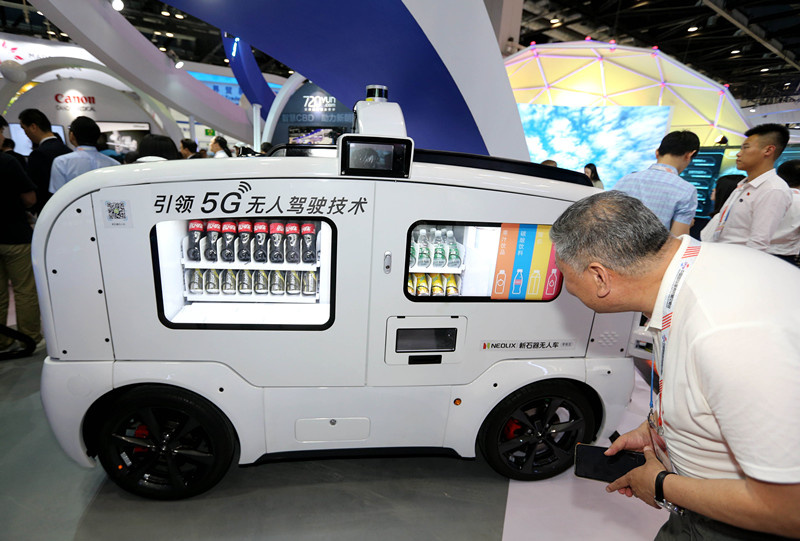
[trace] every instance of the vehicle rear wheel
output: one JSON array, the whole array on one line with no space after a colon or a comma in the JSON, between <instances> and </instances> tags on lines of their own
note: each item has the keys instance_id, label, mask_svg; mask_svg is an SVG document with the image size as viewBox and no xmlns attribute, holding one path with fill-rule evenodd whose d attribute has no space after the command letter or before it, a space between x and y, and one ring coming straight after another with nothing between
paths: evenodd
<instances>
[{"instance_id":1,"label":"vehicle rear wheel","mask_svg":"<svg viewBox=\"0 0 800 541\"><path fill-rule=\"evenodd\" d=\"M166 386L149 386L137 388L125 394L110 407L99 434L99 459L109 477L122 488L134 494L147 498L169 500L191 497L210 489L225 475L233 459L235 448L235 432L227 418L207 400L191 392Z\"/></svg>"},{"instance_id":2,"label":"vehicle rear wheel","mask_svg":"<svg viewBox=\"0 0 800 541\"><path fill-rule=\"evenodd\" d=\"M510 395L497 405L487 417L479 436L479 441L485 457L494 470L504 476L519 480L539 480L549 478L570 468L574 461L574 448L576 444L594 437L595 417L588 401L577 388L567 383L543 381L523 388Z\"/></svg>"}]
</instances>

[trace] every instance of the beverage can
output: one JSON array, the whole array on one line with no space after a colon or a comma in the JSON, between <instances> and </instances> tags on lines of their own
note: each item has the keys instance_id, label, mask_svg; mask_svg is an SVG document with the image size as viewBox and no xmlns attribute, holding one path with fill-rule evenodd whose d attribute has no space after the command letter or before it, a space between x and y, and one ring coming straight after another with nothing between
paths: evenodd
<instances>
[{"instance_id":1,"label":"beverage can","mask_svg":"<svg viewBox=\"0 0 800 541\"><path fill-rule=\"evenodd\" d=\"M200 269L193 269L190 274L189 284L188 289L190 293L197 294L202 294L204 289L203 284L203 271Z\"/></svg>"},{"instance_id":2,"label":"beverage can","mask_svg":"<svg viewBox=\"0 0 800 541\"><path fill-rule=\"evenodd\" d=\"M316 295L317 287L317 275L316 271L308 271L303 273L302 282L302 295Z\"/></svg>"},{"instance_id":3,"label":"beverage can","mask_svg":"<svg viewBox=\"0 0 800 541\"><path fill-rule=\"evenodd\" d=\"M251 258L251 245L250 247L252 236L252 223L248 221L240 221L238 224L238 248L237 255L239 260L243 262L250 262Z\"/></svg>"},{"instance_id":4,"label":"beverage can","mask_svg":"<svg viewBox=\"0 0 800 541\"><path fill-rule=\"evenodd\" d=\"M237 272L237 289L239 293L246 294L251 294L253 291L253 280L251 271L246 269L242 269Z\"/></svg>"},{"instance_id":5,"label":"beverage can","mask_svg":"<svg viewBox=\"0 0 800 541\"><path fill-rule=\"evenodd\" d=\"M220 290L220 279L219 272L215 269L210 269L205 271L204 278L205 292L211 294L218 294Z\"/></svg>"},{"instance_id":6,"label":"beverage can","mask_svg":"<svg viewBox=\"0 0 800 541\"><path fill-rule=\"evenodd\" d=\"M290 271L286 271L286 293L291 295L295 295L300 294L301 290L301 277L299 271L292 270Z\"/></svg>"},{"instance_id":7,"label":"beverage can","mask_svg":"<svg viewBox=\"0 0 800 541\"><path fill-rule=\"evenodd\" d=\"M268 271L263 270L259 270L254 273L254 290L256 294L269 294L269 276Z\"/></svg>"},{"instance_id":8,"label":"beverage can","mask_svg":"<svg viewBox=\"0 0 800 541\"><path fill-rule=\"evenodd\" d=\"M253 261L263 263L268 261L268 239L269 231L267 222L255 222L253 228L254 240Z\"/></svg>"},{"instance_id":9,"label":"beverage can","mask_svg":"<svg viewBox=\"0 0 800 541\"><path fill-rule=\"evenodd\" d=\"M415 295L416 287L416 282L415 275L410 273L409 273L408 277L407 286L407 290L409 295Z\"/></svg>"},{"instance_id":10,"label":"beverage can","mask_svg":"<svg viewBox=\"0 0 800 541\"><path fill-rule=\"evenodd\" d=\"M217 262L217 243L221 230L221 222L214 220L209 220L206 225L206 248L204 254L206 260L210 262Z\"/></svg>"},{"instance_id":11,"label":"beverage can","mask_svg":"<svg viewBox=\"0 0 800 541\"><path fill-rule=\"evenodd\" d=\"M270 293L276 295L284 295L286 287L284 272L285 271L273 270L270 273Z\"/></svg>"},{"instance_id":12,"label":"beverage can","mask_svg":"<svg viewBox=\"0 0 800 541\"><path fill-rule=\"evenodd\" d=\"M221 289L223 294L235 294L236 290L236 279L234 271L229 269L222 270L222 273L220 279L221 285Z\"/></svg>"},{"instance_id":13,"label":"beverage can","mask_svg":"<svg viewBox=\"0 0 800 541\"><path fill-rule=\"evenodd\" d=\"M300 227L298 223L294 222L287 222L285 226L285 246L285 259L287 263L300 263L301 259L301 246Z\"/></svg>"},{"instance_id":14,"label":"beverage can","mask_svg":"<svg viewBox=\"0 0 800 541\"><path fill-rule=\"evenodd\" d=\"M428 283L428 276L423 273L418 273L414 275L416 280L416 296L430 296L430 291Z\"/></svg>"},{"instance_id":15,"label":"beverage can","mask_svg":"<svg viewBox=\"0 0 800 541\"><path fill-rule=\"evenodd\" d=\"M430 292L432 296L444 296L445 292L444 285L441 274L436 273L431 275L431 288Z\"/></svg>"}]
</instances>

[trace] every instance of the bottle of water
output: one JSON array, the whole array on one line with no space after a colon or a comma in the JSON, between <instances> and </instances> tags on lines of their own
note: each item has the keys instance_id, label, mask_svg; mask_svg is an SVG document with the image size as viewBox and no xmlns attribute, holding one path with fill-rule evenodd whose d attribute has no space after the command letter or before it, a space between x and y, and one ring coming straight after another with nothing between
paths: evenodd
<instances>
[{"instance_id":1,"label":"bottle of water","mask_svg":"<svg viewBox=\"0 0 800 541\"><path fill-rule=\"evenodd\" d=\"M447 266L450 267L456 268L460 267L462 262L459 251L457 243L454 237L453 231L449 230L447 232L446 245L447 243Z\"/></svg>"},{"instance_id":2,"label":"bottle of water","mask_svg":"<svg viewBox=\"0 0 800 541\"><path fill-rule=\"evenodd\" d=\"M427 267L431 265L430 249L426 229L420 229L417 245L417 265L423 267Z\"/></svg>"},{"instance_id":3,"label":"bottle of water","mask_svg":"<svg viewBox=\"0 0 800 541\"><path fill-rule=\"evenodd\" d=\"M434 252L433 257L433 267L443 267L447 264L447 259L444 242L441 230L435 230L434 236L433 247Z\"/></svg>"}]
</instances>

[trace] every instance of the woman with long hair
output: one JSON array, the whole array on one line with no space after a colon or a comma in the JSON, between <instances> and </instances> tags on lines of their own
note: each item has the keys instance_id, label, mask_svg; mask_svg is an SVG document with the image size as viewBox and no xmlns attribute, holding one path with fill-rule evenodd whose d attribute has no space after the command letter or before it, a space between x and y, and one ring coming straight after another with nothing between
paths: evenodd
<instances>
[{"instance_id":1,"label":"woman with long hair","mask_svg":"<svg viewBox=\"0 0 800 541\"><path fill-rule=\"evenodd\" d=\"M224 137L217 135L211 142L208 149L214 152L214 158L219 158L232 157L232 152L228 146L227 141Z\"/></svg>"},{"instance_id":2,"label":"woman with long hair","mask_svg":"<svg viewBox=\"0 0 800 541\"><path fill-rule=\"evenodd\" d=\"M588 176L592 183L595 188L604 189L604 186L598 175L596 166L592 163L587 163L584 168L584 173Z\"/></svg>"}]
</instances>

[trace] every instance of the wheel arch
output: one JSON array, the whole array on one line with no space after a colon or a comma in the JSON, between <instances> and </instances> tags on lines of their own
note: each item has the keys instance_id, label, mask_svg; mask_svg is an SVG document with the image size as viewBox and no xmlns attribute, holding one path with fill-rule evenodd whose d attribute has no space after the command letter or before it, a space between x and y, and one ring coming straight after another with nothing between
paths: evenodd
<instances>
[{"instance_id":1,"label":"wheel arch","mask_svg":"<svg viewBox=\"0 0 800 541\"><path fill-rule=\"evenodd\" d=\"M542 378L528 383L510 391L500 398L489 408L482 421L478 430L475 434L475 447L476 453L480 448L480 443L482 435L485 431L487 422L497 407L509 397L517 393L534 388L544 383L561 383L575 388L583 397L587 399L595 417L595 424L591 438L591 442L597 438L604 416L604 410L601 399L596 390L586 383L577 379L561 377Z\"/></svg>"},{"instance_id":2,"label":"wheel arch","mask_svg":"<svg viewBox=\"0 0 800 541\"><path fill-rule=\"evenodd\" d=\"M241 445L238 429L231 419L221 407L208 397L199 393L194 390L179 386L160 383L152 383L142 382L127 385L113 389L95 401L86 412L82 427L82 436L88 456L96 457L99 451L99 441L100 429L105 418L105 414L113 404L120 400L134 390L145 388L161 388L165 391L172 389L190 393L202 399L218 410L221 415L227 420L233 430L235 447L235 456L239 456Z\"/></svg>"}]
</instances>

